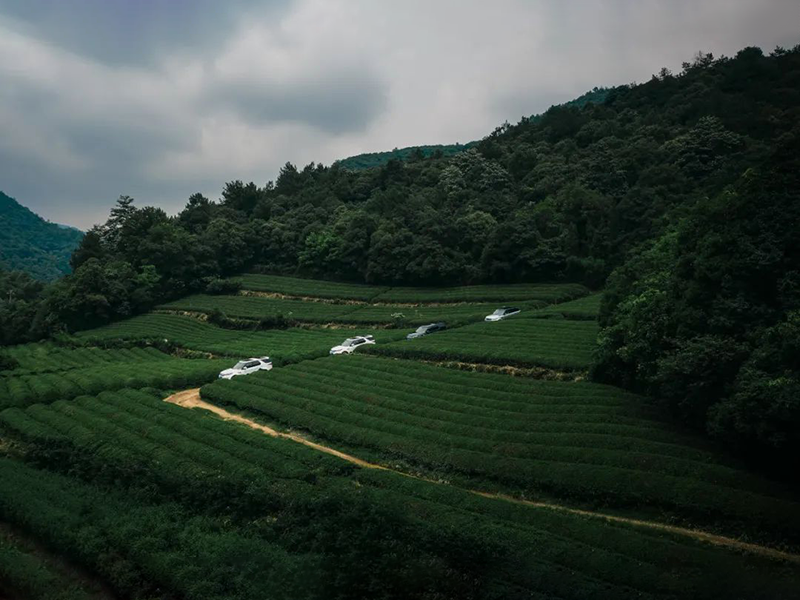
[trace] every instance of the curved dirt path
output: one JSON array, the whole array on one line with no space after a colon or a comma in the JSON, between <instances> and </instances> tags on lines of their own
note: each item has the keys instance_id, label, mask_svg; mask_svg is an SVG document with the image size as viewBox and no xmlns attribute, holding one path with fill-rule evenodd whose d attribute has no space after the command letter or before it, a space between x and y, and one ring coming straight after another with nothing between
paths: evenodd
<instances>
[{"instance_id":1,"label":"curved dirt path","mask_svg":"<svg viewBox=\"0 0 800 600\"><path fill-rule=\"evenodd\" d=\"M669 525L657 522L624 517L600 512L574 508L552 503L523 500L507 495L463 488L459 488L472 494L487 498L502 500L516 504L551 510L604 520L608 522L626 524L679 535L735 550L759 555L774 559L800 564L800 555L790 553L766 546L740 541L735 539L698 530ZM199 387L176 393L166 398L165 401L185 408L200 408L211 412L225 420L239 423L273 437L288 439L325 453L335 456L360 467L393 472L403 476L442 485L435 480L402 472L379 464L370 462L307 439L301 435L289 432L282 432L202 400Z\"/></svg>"},{"instance_id":2,"label":"curved dirt path","mask_svg":"<svg viewBox=\"0 0 800 600\"><path fill-rule=\"evenodd\" d=\"M391 470L386 467L365 461L356 457L311 441L297 434L282 432L256 422L251 419L230 412L222 408L201 400L198 387L180 392L166 398L164 401L187 408L200 408L211 412L225 420L236 422L257 430L273 437L288 439L315 449L322 452L336 456L344 460L365 468L385 470Z\"/></svg>"}]
</instances>

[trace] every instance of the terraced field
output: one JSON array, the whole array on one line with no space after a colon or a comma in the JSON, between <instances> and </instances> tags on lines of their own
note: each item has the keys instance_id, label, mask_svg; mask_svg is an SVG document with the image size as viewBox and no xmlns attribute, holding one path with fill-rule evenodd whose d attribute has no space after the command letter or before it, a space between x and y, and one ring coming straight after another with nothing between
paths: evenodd
<instances>
[{"instance_id":1,"label":"terraced field","mask_svg":"<svg viewBox=\"0 0 800 600\"><path fill-rule=\"evenodd\" d=\"M96 394L104 390L113 390L126 387L159 387L171 389L187 387L212 380L222 369L231 366L227 360L207 360L175 358L151 349L126 349L105 351L97 349L65 349L50 353L67 365L65 369L47 372L11 371L0 377L0 408L22 406L61 399L69 399L86 394ZM77 361L87 357L88 353L88 366L78 368ZM99 362L90 362L102 358Z\"/></svg>"},{"instance_id":2,"label":"terraced field","mask_svg":"<svg viewBox=\"0 0 800 600\"><path fill-rule=\"evenodd\" d=\"M204 414L160 402L157 396L130 390L0 413L1 430L38 449L37 459L47 470L0 458L0 477L8 489L0 498L0 520L21 524L57 551L68 552L79 546L82 564L109 580L117 593L128 596L132 590L154 596L156 587L185 598L323 598L350 592L360 598L387 567L410 569L409 578L393 579L394 590L413 590L413 585L470 598L558 598L579 600L614 598L790 598L799 581L797 569L762 558L702 544L688 538L646 531L629 526L480 497L461 490L378 471L361 469L292 442L265 436ZM162 500L147 502L125 490L159 490ZM68 469L86 473L83 481L57 474ZM102 482L113 478L117 491L104 490ZM222 507L238 519L214 515ZM116 555L126 556L122 564L109 559ZM350 532L339 539L336 531Z\"/></svg>"},{"instance_id":3,"label":"terraced field","mask_svg":"<svg viewBox=\"0 0 800 600\"><path fill-rule=\"evenodd\" d=\"M230 317L257 319L282 315L288 319L314 323L326 323L334 321L342 321L344 317L359 308L357 305L340 304L253 296L193 295L159 306L158 309L167 310L194 311L208 313L216 309L220 310Z\"/></svg>"},{"instance_id":4,"label":"terraced field","mask_svg":"<svg viewBox=\"0 0 800 600\"><path fill-rule=\"evenodd\" d=\"M443 320L452 325L481 320L496 308L497 304L469 304L459 303L409 306L386 304L341 304L254 296L194 295L159 306L158 310L171 311L183 311L209 313L216 309L231 317L257 320L263 318L281 315L288 319L307 323L382 324L401 322L410 326Z\"/></svg>"},{"instance_id":5,"label":"terraced field","mask_svg":"<svg viewBox=\"0 0 800 600\"><path fill-rule=\"evenodd\" d=\"M332 282L280 276L253 274L244 274L233 279L240 281L243 289L248 290L300 297L311 297L368 301L389 289L388 287Z\"/></svg>"},{"instance_id":6,"label":"terraced field","mask_svg":"<svg viewBox=\"0 0 800 600\"><path fill-rule=\"evenodd\" d=\"M409 306L386 304L378 304L362 307L348 314L341 319L345 322L354 323L391 323L398 320L410 326L415 326L433 322L444 321L450 326L483 320L485 316L497 309L497 304L467 304L455 303L453 304L442 304Z\"/></svg>"},{"instance_id":7,"label":"terraced field","mask_svg":"<svg viewBox=\"0 0 800 600\"><path fill-rule=\"evenodd\" d=\"M448 360L526 367L535 366L566 370L581 370L590 367L599 329L596 322L558 319L526 318L522 314L499 322L491 323L477 323L408 341L404 340L371 348L369 352L401 358L418 358L435 361Z\"/></svg>"},{"instance_id":8,"label":"terraced field","mask_svg":"<svg viewBox=\"0 0 800 600\"><path fill-rule=\"evenodd\" d=\"M596 320L599 314L602 293L595 293L567 302L551 305L520 316L546 317L562 317L568 319L575 319Z\"/></svg>"},{"instance_id":9,"label":"terraced field","mask_svg":"<svg viewBox=\"0 0 800 600\"><path fill-rule=\"evenodd\" d=\"M393 341L404 335L401 331L379 330L297 329L254 331L224 329L187 316L167 314L148 314L77 334L77 339L85 343L102 343L114 340L137 341L162 339L179 346L223 356L241 357L269 355L277 365L327 355L331 347L354 334L374 334L378 343Z\"/></svg>"},{"instance_id":10,"label":"terraced field","mask_svg":"<svg viewBox=\"0 0 800 600\"><path fill-rule=\"evenodd\" d=\"M690 520L719 518L733 524L748 523L752 531L769 525L773 533L788 528L800 538L800 505L786 500L788 493L727 464L690 437L678 434L658 416L642 406L643 400L604 385L545 381L499 375L448 370L412 362L353 356L341 361L326 359L294 365L265 375L213 383L202 388L202 397L215 404L224 404L346 446L377 452L386 461L400 460L410 468L422 467L448 479L468 480L472 487L493 483L516 495L545 493L569 499L604 503L616 507L648 505L672 512Z\"/></svg>"},{"instance_id":11,"label":"terraced field","mask_svg":"<svg viewBox=\"0 0 800 600\"><path fill-rule=\"evenodd\" d=\"M352 300L357 300L369 303L404 304L429 303L447 303L470 302L470 303L539 301L545 304L562 302L588 294L588 289L578 284L532 284L480 285L452 287L387 287L319 281L281 276L247 274L234 278L242 283L242 289L292 296Z\"/></svg>"},{"instance_id":12,"label":"terraced field","mask_svg":"<svg viewBox=\"0 0 800 600\"><path fill-rule=\"evenodd\" d=\"M509 284L505 285L483 285L435 288L395 287L374 297L373 302L399 303L470 302L502 302L540 301L547 304L561 302L582 296L588 293L588 289L578 284Z\"/></svg>"},{"instance_id":13,"label":"terraced field","mask_svg":"<svg viewBox=\"0 0 800 600\"><path fill-rule=\"evenodd\" d=\"M109 350L91 347L79 348L60 347L50 343L38 343L18 346L5 349L0 352L4 356L12 359L19 365L12 371L0 371L0 377L10 375L20 375L36 373L54 372L72 369L123 363L136 363L164 359L169 356L153 348L137 348Z\"/></svg>"},{"instance_id":14,"label":"terraced field","mask_svg":"<svg viewBox=\"0 0 800 600\"><path fill-rule=\"evenodd\" d=\"M23 598L27 600L112 600L111 596L104 592L101 586L82 575L76 574L74 569L60 560L55 559L35 544L5 527L0 526L0 598Z\"/></svg>"},{"instance_id":15,"label":"terraced field","mask_svg":"<svg viewBox=\"0 0 800 600\"><path fill-rule=\"evenodd\" d=\"M394 597L488 598L795 598L800 581L800 557L661 526L672 523L791 549L800 547L800 506L790 492L747 471L695 437L679 432L639 398L608 386L455 370L420 361L446 361L553 368L574 380L590 363L596 337L599 299L580 286L521 285L419 290L342 284L248 274L242 281L261 295L193 296L160 307L166 311L209 312L217 307L231 317L256 319L281 313L311 326L277 330L230 330L188 316L158 311L81 333L57 343L33 344L0 350L15 368L0 374L0 519L107 584L117 598L234 600ZM85 599L85 589L18 544L4 544L0 535L0 594L47 599L47 585L68 591L62 600ZM215 376L235 359L267 354L273 358L276 369L224 382ZM168 391L203 385L202 395L216 415L163 402ZM378 343L349 356L327 357L330 347L355 334L374 334ZM451 329L412 341L402 339L417 323L448 321ZM521 305L523 313L500 323L483 323L483 317L501 304ZM228 359L178 358L196 351ZM247 416L292 434L285 437L252 421ZM370 324L399 324L408 328L370 330ZM176 357L145 346L151 342L175 351ZM610 521L597 512L631 517ZM539 503L517 504L515 498L535 499Z\"/></svg>"}]
</instances>

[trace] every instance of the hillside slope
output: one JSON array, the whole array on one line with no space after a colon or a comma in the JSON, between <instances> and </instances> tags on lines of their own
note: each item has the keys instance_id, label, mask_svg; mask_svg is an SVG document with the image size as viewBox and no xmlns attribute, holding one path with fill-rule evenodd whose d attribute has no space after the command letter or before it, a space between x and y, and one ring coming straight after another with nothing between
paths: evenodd
<instances>
[{"instance_id":1,"label":"hillside slope","mask_svg":"<svg viewBox=\"0 0 800 600\"><path fill-rule=\"evenodd\" d=\"M0 221L3 225L0 229L0 267L7 269L25 271L37 279L48 281L55 279L70 272L69 259L72 252L78 245L84 234L75 229L48 222L20 204L14 199L0 192Z\"/></svg>"},{"instance_id":2,"label":"hillside slope","mask_svg":"<svg viewBox=\"0 0 800 600\"><path fill-rule=\"evenodd\" d=\"M351 170L362 170L382 166L392 160L398 160L402 161L432 157L437 158L443 158L452 156L476 146L479 142L474 141L463 144L458 143L446 145L429 145L405 147L400 149L396 148L390 151L364 153L348 157L334 162L339 167ZM603 103L611 91L611 88L597 87L574 99L554 106L581 108L589 104ZM544 114L538 114L530 116L530 120L540 120Z\"/></svg>"},{"instance_id":3,"label":"hillside slope","mask_svg":"<svg viewBox=\"0 0 800 600\"><path fill-rule=\"evenodd\" d=\"M408 160L413 157L424 158L433 156L440 157L449 157L474 146L477 142L470 142L465 144L412 146L383 152L364 153L339 160L334 163L340 167L352 170L367 169L384 165L391 160Z\"/></svg>"}]
</instances>

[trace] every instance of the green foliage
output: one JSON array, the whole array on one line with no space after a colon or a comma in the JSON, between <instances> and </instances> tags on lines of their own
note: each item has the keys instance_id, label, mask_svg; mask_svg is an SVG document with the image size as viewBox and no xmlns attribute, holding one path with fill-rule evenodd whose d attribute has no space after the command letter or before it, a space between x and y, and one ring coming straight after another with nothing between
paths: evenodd
<instances>
[{"instance_id":1,"label":"green foliage","mask_svg":"<svg viewBox=\"0 0 800 600\"><path fill-rule=\"evenodd\" d=\"M577 284L516 284L514 285L493 285L463 286L446 288L438 287L415 288L411 287L394 287L374 298L374 302L389 303L423 303L427 302L446 303L469 302L510 302L529 301L545 303L554 303L585 295L588 291L584 286Z\"/></svg>"},{"instance_id":2,"label":"green foliage","mask_svg":"<svg viewBox=\"0 0 800 600\"><path fill-rule=\"evenodd\" d=\"M205 289L205 293L214 295L233 294L237 293L241 289L242 285L241 281L230 279L211 278L208 282Z\"/></svg>"},{"instance_id":3,"label":"green foliage","mask_svg":"<svg viewBox=\"0 0 800 600\"><path fill-rule=\"evenodd\" d=\"M614 596L720 598L790 597L798 575L785 566L678 538L548 510L480 497L458 489L378 471L358 469L335 458L287 440L272 438L196 411L188 411L131 389L0 414L4 430L29 448L24 457L32 466L0 459L0 519L16 524L105 579L119 597L251 600L266 598L498 598L545 595L573 600ZM70 480L54 472L71 473Z\"/></svg>"},{"instance_id":4,"label":"green foliage","mask_svg":"<svg viewBox=\"0 0 800 600\"><path fill-rule=\"evenodd\" d=\"M237 278L241 283L242 289L261 292L267 292L291 296L368 301L390 288L386 287L344 283L280 276L257 274L245 274Z\"/></svg>"},{"instance_id":5,"label":"green foliage","mask_svg":"<svg viewBox=\"0 0 800 600\"><path fill-rule=\"evenodd\" d=\"M228 316L259 320L281 316L288 321L298 321L324 323L340 320L336 318L358 309L358 305L336 304L324 302L308 302L300 300L279 299L254 296L223 296L193 295L159 306L159 309L202 312L209 313L211 322L222 326L220 319L214 320L211 316L220 312Z\"/></svg>"},{"instance_id":6,"label":"green foliage","mask_svg":"<svg viewBox=\"0 0 800 600\"><path fill-rule=\"evenodd\" d=\"M165 340L185 348L238 358L269 355L277 365L308 359L326 356L331 348L353 334L373 334L379 344L395 340L405 335L405 332L389 331L330 329L273 329L262 331L240 331L222 328L190 317L170 314L148 314L77 334L77 339L83 343L94 344L112 343L121 339L127 343L154 340Z\"/></svg>"},{"instance_id":7,"label":"green foliage","mask_svg":"<svg viewBox=\"0 0 800 600\"><path fill-rule=\"evenodd\" d=\"M96 600L102 597L88 586L66 572L65 568L47 557L17 536L0 529L0 592L13 593L15 597L26 598L32 600Z\"/></svg>"},{"instance_id":8,"label":"green foliage","mask_svg":"<svg viewBox=\"0 0 800 600\"><path fill-rule=\"evenodd\" d=\"M445 321L452 325L481 320L497 308L496 304L459 302L427 304L423 303L405 304L377 303L373 304L320 302L314 301L253 296L221 296L193 295L159 306L160 311L182 311L207 313L209 322L225 328L255 328L255 321L262 322L262 329L271 322L285 326L294 323L388 324L396 322L395 314L402 314L404 322L411 326L437 321ZM489 285L480 291L464 290L465 298L474 293L492 297L495 293ZM543 304L541 300L520 302L522 309L537 308ZM435 290L414 291L414 294L434 296ZM542 290L536 290L529 295L543 297ZM446 298L449 291L443 291L441 297ZM502 291L497 289L496 294L501 297Z\"/></svg>"},{"instance_id":9,"label":"green foliage","mask_svg":"<svg viewBox=\"0 0 800 600\"><path fill-rule=\"evenodd\" d=\"M155 348L132 348L108 350L92 347L61 347L51 343L37 343L10 347L0 350L0 357L13 363L12 373L1 373L5 375L17 375L64 371L77 368L83 368L91 366L106 366L110 364L160 360L170 358Z\"/></svg>"},{"instance_id":10,"label":"green foliage","mask_svg":"<svg viewBox=\"0 0 800 600\"><path fill-rule=\"evenodd\" d=\"M780 488L729 465L698 441L677 432L654 411L643 407L640 399L612 388L586 383L552 382L443 369L417 363L352 356L307 362L258 376L216 382L202 388L203 397L216 404L228 404L340 444L378 451L384 462L401 460L413 469L419 465L474 489L490 481L515 494L547 493L568 499L600 502L615 507L656 506L692 521L726 521L729 531L771 532L774 536L800 539L800 523L796 506L785 492L777 499Z\"/></svg>"},{"instance_id":11,"label":"green foliage","mask_svg":"<svg viewBox=\"0 0 800 600\"><path fill-rule=\"evenodd\" d=\"M7 345L28 339L31 333L35 332L33 337L42 336L44 327L40 318L40 308L41 296L45 287L43 283L36 280L26 273L18 271L14 272L6 272L0 269L0 345Z\"/></svg>"},{"instance_id":12,"label":"green foliage","mask_svg":"<svg viewBox=\"0 0 800 600\"><path fill-rule=\"evenodd\" d=\"M599 316L602 297L602 293L594 293L575 300L554 304L544 308L534 311L531 316L537 317L554 318L561 318L583 320L597 320ZM520 315L526 317L529 315Z\"/></svg>"},{"instance_id":13,"label":"green foliage","mask_svg":"<svg viewBox=\"0 0 800 600\"><path fill-rule=\"evenodd\" d=\"M747 451L772 450L775 457L795 455L800 448L800 405L796 400L798 361L793 335L797 332L797 312L800 308L800 252L797 245L797 233L800 229L800 163L797 158L800 145L790 137L761 168L747 171L732 187L689 208L681 221L612 276L606 295L600 361L595 376L647 391L663 401L680 417Z\"/></svg>"},{"instance_id":14,"label":"green foliage","mask_svg":"<svg viewBox=\"0 0 800 600\"><path fill-rule=\"evenodd\" d=\"M447 157L466 150L475 145L475 141L465 144L416 146L384 152L368 153L361 154L336 161L335 165L345 169L354 170L368 169L383 166L391 160L406 161L418 161L424 158L433 156L438 157Z\"/></svg>"},{"instance_id":15,"label":"green foliage","mask_svg":"<svg viewBox=\"0 0 800 600\"><path fill-rule=\"evenodd\" d=\"M83 233L76 229L48 222L21 205L14 199L0 192L0 255L0 265L3 269L23 271L38 280L49 281L56 279L70 272L70 255L82 240Z\"/></svg>"},{"instance_id":16,"label":"green foliage","mask_svg":"<svg viewBox=\"0 0 800 600\"><path fill-rule=\"evenodd\" d=\"M597 324L590 321L574 321L530 318L522 318L522 314L499 322L477 323L411 340L404 340L389 344L370 347L369 352L402 358L419 358L438 361L451 360L479 363L525 367L537 366L563 370L577 370L588 369L592 361L598 332Z\"/></svg>"},{"instance_id":17,"label":"green foliage","mask_svg":"<svg viewBox=\"0 0 800 600\"><path fill-rule=\"evenodd\" d=\"M59 399L67 400L85 394L97 394L104 390L112 390L127 387L139 388L150 387L169 389L182 388L210 381L223 369L231 365L225 360L201 360L172 358L151 350L135 349L103 352L114 362L91 363L96 356L87 361L90 366L77 366L57 371L16 374L15 370L0 378L0 408L52 402ZM75 360L82 360L76 355Z\"/></svg>"}]
</instances>

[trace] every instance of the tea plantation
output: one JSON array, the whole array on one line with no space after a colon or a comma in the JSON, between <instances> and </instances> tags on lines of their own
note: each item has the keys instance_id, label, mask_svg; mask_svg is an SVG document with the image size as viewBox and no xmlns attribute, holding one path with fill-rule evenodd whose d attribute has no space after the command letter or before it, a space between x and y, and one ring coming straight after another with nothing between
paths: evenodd
<instances>
[{"instance_id":1,"label":"tea plantation","mask_svg":"<svg viewBox=\"0 0 800 600\"><path fill-rule=\"evenodd\" d=\"M2 348L0 379L0 597L35 599L235 600L359 598L480 599L797 598L800 585L800 506L796 492L756 474L694 433L683 430L639 396L586 380L596 343L600 294L572 284L530 284L452 288L397 288L252 274L240 276L240 292L193 295L162 305L156 311L47 342ZM216 375L243 358L266 355L276 368L224 381ZM330 348L355 335L374 335L375 344L361 346L351 355L329 356ZM496 323L483 318L504 304L521 308L521 313ZM406 340L418 325L446 321L447 330ZM178 392L190 399L185 406L163 401Z\"/></svg>"}]
</instances>

